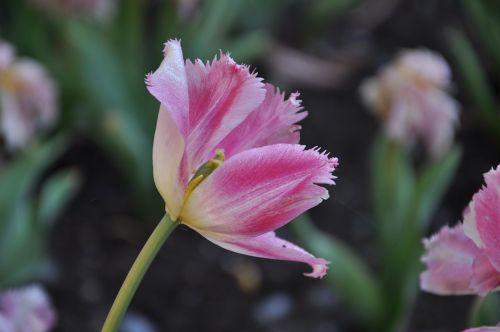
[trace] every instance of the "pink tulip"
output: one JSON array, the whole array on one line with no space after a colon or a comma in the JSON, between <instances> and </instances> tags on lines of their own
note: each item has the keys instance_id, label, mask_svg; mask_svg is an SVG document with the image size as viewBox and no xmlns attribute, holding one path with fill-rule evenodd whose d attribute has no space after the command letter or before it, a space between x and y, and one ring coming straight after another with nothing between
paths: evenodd
<instances>
[{"instance_id":1,"label":"pink tulip","mask_svg":"<svg viewBox=\"0 0 500 332\"><path fill-rule=\"evenodd\" d=\"M39 130L49 127L54 122L57 111L57 95L54 83L42 66L33 60L24 58L16 58L12 45L0 39L0 131L4 137L7 147L11 150L19 149L28 145L34 138Z\"/></svg>"},{"instance_id":2,"label":"pink tulip","mask_svg":"<svg viewBox=\"0 0 500 332\"><path fill-rule=\"evenodd\" d=\"M18 289L8 291L4 293L0 294L0 332L46 332L51 330L55 325L56 319L56 315L52 307L48 296L41 287L35 285Z\"/></svg>"},{"instance_id":3,"label":"pink tulip","mask_svg":"<svg viewBox=\"0 0 500 332\"><path fill-rule=\"evenodd\" d=\"M500 332L500 327L498 326L494 327L490 327L485 326L481 327L472 328L462 331L465 332Z\"/></svg>"},{"instance_id":4,"label":"pink tulip","mask_svg":"<svg viewBox=\"0 0 500 332\"><path fill-rule=\"evenodd\" d=\"M316 149L307 150L298 144L300 127L296 123L305 117L296 93L287 98L270 84L265 84L246 66L236 64L228 55L222 54L210 63L184 61L180 41L173 40L166 43L164 51L165 58L156 72L148 75L146 81L149 91L161 102L153 148L153 167L155 183L166 204L166 210L170 217L187 225L215 244L232 251L258 257L303 262L309 264L314 270L307 276L322 277L326 274L328 261L316 258L302 249L276 236L274 230L282 226L328 197L328 190L316 184L334 184L332 173L338 164L337 160Z\"/></svg>"},{"instance_id":5,"label":"pink tulip","mask_svg":"<svg viewBox=\"0 0 500 332\"><path fill-rule=\"evenodd\" d=\"M4 71L5 70L13 63L15 55L15 51L13 46L10 44L0 39L0 71Z\"/></svg>"},{"instance_id":6,"label":"pink tulip","mask_svg":"<svg viewBox=\"0 0 500 332\"><path fill-rule=\"evenodd\" d=\"M365 103L383 122L387 135L391 138L404 144L411 145L419 140L424 142L428 151L432 156L436 157L448 150L453 141L454 131L458 118L458 104L446 91L450 84L450 69L444 58L433 52L423 49L403 51L394 62L382 68L377 77L366 80L361 87L362 98Z\"/></svg>"},{"instance_id":7,"label":"pink tulip","mask_svg":"<svg viewBox=\"0 0 500 332\"><path fill-rule=\"evenodd\" d=\"M464 214L464 223L453 228L443 227L439 233L424 241L426 252L422 259L428 268L421 274L421 289L441 295L452 294L476 294L483 295L500 288L500 165L494 170L490 171L484 175L486 184L473 198Z\"/></svg>"}]
</instances>

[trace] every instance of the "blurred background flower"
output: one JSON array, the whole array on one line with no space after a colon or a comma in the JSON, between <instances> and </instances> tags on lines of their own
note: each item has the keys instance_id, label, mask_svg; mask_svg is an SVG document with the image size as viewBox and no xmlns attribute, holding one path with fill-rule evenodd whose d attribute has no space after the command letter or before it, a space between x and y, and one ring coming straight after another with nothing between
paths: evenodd
<instances>
[{"instance_id":1,"label":"blurred background flower","mask_svg":"<svg viewBox=\"0 0 500 332\"><path fill-rule=\"evenodd\" d=\"M114 11L116 5L114 0L30 0L33 4L53 14L62 15L73 16L87 15L102 21L109 20Z\"/></svg>"},{"instance_id":2,"label":"blurred background flower","mask_svg":"<svg viewBox=\"0 0 500 332\"><path fill-rule=\"evenodd\" d=\"M38 285L32 285L16 289L12 289L0 294L0 331L5 332L45 332L52 331L56 324L56 313L52 306L50 298L43 288Z\"/></svg>"},{"instance_id":3,"label":"blurred background flower","mask_svg":"<svg viewBox=\"0 0 500 332\"><path fill-rule=\"evenodd\" d=\"M20 58L16 56L14 47L6 41L0 40L0 127L7 149L12 150L23 148L33 141L40 131L49 127L53 124L57 115L57 92L55 84L41 65L32 59Z\"/></svg>"},{"instance_id":4,"label":"blurred background flower","mask_svg":"<svg viewBox=\"0 0 500 332\"><path fill-rule=\"evenodd\" d=\"M448 93L451 83L451 73L448 65L443 57L431 51L423 49L402 51L394 62L382 68L376 78L367 79L361 86L361 94L364 102L382 121L389 137L406 144L413 145L418 140L424 142L430 155L435 157L441 155L449 149L453 141L454 133L458 120L458 104Z\"/></svg>"}]
</instances>

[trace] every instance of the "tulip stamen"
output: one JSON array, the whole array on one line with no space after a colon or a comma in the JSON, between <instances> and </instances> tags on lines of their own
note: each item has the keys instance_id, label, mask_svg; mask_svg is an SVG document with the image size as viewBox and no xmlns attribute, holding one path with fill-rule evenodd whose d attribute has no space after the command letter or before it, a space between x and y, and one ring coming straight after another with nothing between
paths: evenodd
<instances>
[{"instance_id":1,"label":"tulip stamen","mask_svg":"<svg viewBox=\"0 0 500 332\"><path fill-rule=\"evenodd\" d=\"M221 149L217 149L215 153L215 157L209 160L205 163L194 173L193 180L191 180L191 181L195 180L198 176L203 175L204 177L205 178L218 168L222 163L225 159L224 151Z\"/></svg>"},{"instance_id":2,"label":"tulip stamen","mask_svg":"<svg viewBox=\"0 0 500 332\"><path fill-rule=\"evenodd\" d=\"M189 197L196 187L214 171L220 166L225 159L224 151L221 149L217 149L215 153L215 157L209 160L202 165L198 169L194 174L192 178L189 182L186 189L181 209L181 214L183 210Z\"/></svg>"}]
</instances>

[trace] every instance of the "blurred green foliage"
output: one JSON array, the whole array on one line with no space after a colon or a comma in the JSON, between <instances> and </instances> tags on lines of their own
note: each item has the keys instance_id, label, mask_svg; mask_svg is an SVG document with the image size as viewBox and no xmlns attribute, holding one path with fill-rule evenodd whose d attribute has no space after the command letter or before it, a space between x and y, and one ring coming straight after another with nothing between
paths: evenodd
<instances>
[{"instance_id":1,"label":"blurred green foliage","mask_svg":"<svg viewBox=\"0 0 500 332\"><path fill-rule=\"evenodd\" d=\"M498 323L498 314L500 311L500 295L497 291L496 293L491 293L484 297L480 297L476 298L471 311L469 321L469 326L473 327L480 326L496 326Z\"/></svg>"},{"instance_id":2,"label":"blurred green foliage","mask_svg":"<svg viewBox=\"0 0 500 332\"><path fill-rule=\"evenodd\" d=\"M495 95L493 82L498 80L500 72L500 6L498 1L480 0L462 0L464 10L471 19L473 33L470 39L465 32L451 28L447 35L448 43L456 63L467 94L472 104L471 110L475 112L484 125L496 138L497 143L500 143L500 104ZM471 43L471 38L476 39L485 48L486 52L479 54L476 47Z\"/></svg>"},{"instance_id":3,"label":"blurred green foliage","mask_svg":"<svg viewBox=\"0 0 500 332\"><path fill-rule=\"evenodd\" d=\"M67 204L78 188L80 180L77 173L73 170L61 170L47 178L41 185L41 189L36 194L35 187L45 170L63 151L66 144L65 137L57 137L57 138L28 150L11 162L3 167L0 173L0 288L7 287L31 278L33 274L37 272L44 257L46 232L60 212Z\"/></svg>"}]
</instances>

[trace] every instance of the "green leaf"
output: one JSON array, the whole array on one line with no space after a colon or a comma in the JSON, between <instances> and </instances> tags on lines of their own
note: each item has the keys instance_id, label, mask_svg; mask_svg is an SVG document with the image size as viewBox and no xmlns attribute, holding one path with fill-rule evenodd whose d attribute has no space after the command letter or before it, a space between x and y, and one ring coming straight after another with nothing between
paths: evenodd
<instances>
[{"instance_id":1,"label":"green leaf","mask_svg":"<svg viewBox=\"0 0 500 332\"><path fill-rule=\"evenodd\" d=\"M269 48L272 42L271 38L267 32L261 30L257 30L248 33L236 39L227 46L227 49L231 54L235 61L239 63L243 62L247 62L252 59L264 54Z\"/></svg>"},{"instance_id":2,"label":"green leaf","mask_svg":"<svg viewBox=\"0 0 500 332\"><path fill-rule=\"evenodd\" d=\"M31 148L3 167L0 176L0 285L5 285L17 281L21 278L28 278L36 267L42 254L41 245L44 234L36 222L33 211L33 205L29 195L42 173L61 153L66 145L66 139L63 135L48 142Z\"/></svg>"},{"instance_id":3,"label":"green leaf","mask_svg":"<svg viewBox=\"0 0 500 332\"><path fill-rule=\"evenodd\" d=\"M376 281L363 261L347 246L338 239L315 228L307 215L303 214L296 219L291 225L297 237L302 244L315 255L326 259L331 262L330 269L326 279L330 284L346 301L364 321L365 325L373 327L378 326L383 310L382 298Z\"/></svg>"},{"instance_id":4,"label":"green leaf","mask_svg":"<svg viewBox=\"0 0 500 332\"><path fill-rule=\"evenodd\" d=\"M412 203L413 219L420 233L425 231L431 218L449 186L455 175L461 158L461 149L457 146L455 146L443 156L431 162L424 168L419 176Z\"/></svg>"},{"instance_id":5,"label":"green leaf","mask_svg":"<svg viewBox=\"0 0 500 332\"><path fill-rule=\"evenodd\" d=\"M381 242L392 241L395 234L398 234L408 221L408 211L415 184L415 179L408 155L405 147L396 142L390 140L382 134L378 136L375 142L373 151L371 172L372 190L372 196L377 223L377 229Z\"/></svg>"},{"instance_id":6,"label":"green leaf","mask_svg":"<svg viewBox=\"0 0 500 332\"><path fill-rule=\"evenodd\" d=\"M316 1L311 1L307 7L307 25L303 28L307 30L309 35L312 35L321 31L325 26L344 14L360 3L363 0L318 0Z\"/></svg>"},{"instance_id":7,"label":"green leaf","mask_svg":"<svg viewBox=\"0 0 500 332\"><path fill-rule=\"evenodd\" d=\"M484 297L477 297L474 302L469 317L469 326L473 327L480 326L496 326L500 319L499 312L500 314L500 295L497 291L497 293L491 293Z\"/></svg>"},{"instance_id":8,"label":"green leaf","mask_svg":"<svg viewBox=\"0 0 500 332\"><path fill-rule=\"evenodd\" d=\"M43 185L40 195L38 207L37 222L43 226L46 226L52 224L62 210L71 200L73 198L80 186L80 175L74 170L73 169L60 171L48 179Z\"/></svg>"},{"instance_id":9,"label":"green leaf","mask_svg":"<svg viewBox=\"0 0 500 332\"><path fill-rule=\"evenodd\" d=\"M12 208L13 212L9 219L4 226L0 238L0 287L5 286L28 279L35 271L42 255L41 245L43 233L36 227L33 210L28 199L25 196L22 200L15 202Z\"/></svg>"},{"instance_id":10,"label":"green leaf","mask_svg":"<svg viewBox=\"0 0 500 332\"><path fill-rule=\"evenodd\" d=\"M96 135L95 140L106 147L117 164L127 177L132 180L136 194L141 196L145 193L152 192L153 185L152 180L151 147L157 106L152 106L150 110L145 110L146 106L140 102L141 98L138 91L145 93L144 85L136 85L143 82L142 78L138 80L129 69L120 61L119 50L113 49L111 44L99 30L73 22L67 26L67 40L73 50L75 59L82 81L82 87L96 104L93 115L87 115L93 120L91 127L87 129Z\"/></svg>"},{"instance_id":11,"label":"green leaf","mask_svg":"<svg viewBox=\"0 0 500 332\"><path fill-rule=\"evenodd\" d=\"M498 1L470 0L464 0L464 4L466 11L472 18L476 26L476 30L483 41L483 43L488 49L495 59L497 69L500 69L500 8L498 5Z\"/></svg>"},{"instance_id":12,"label":"green leaf","mask_svg":"<svg viewBox=\"0 0 500 332\"><path fill-rule=\"evenodd\" d=\"M9 221L17 202L24 200L37 181L41 174L62 152L66 144L66 139L63 135L52 140L34 147L25 151L8 164L4 165L0 173L0 233L1 235L3 225Z\"/></svg>"},{"instance_id":13,"label":"green leaf","mask_svg":"<svg viewBox=\"0 0 500 332\"><path fill-rule=\"evenodd\" d=\"M461 75L466 89L482 120L488 127L500 135L500 114L497 112L494 95L480 62L473 48L467 38L462 32L455 30L450 30L447 34L447 39Z\"/></svg>"},{"instance_id":14,"label":"green leaf","mask_svg":"<svg viewBox=\"0 0 500 332\"><path fill-rule=\"evenodd\" d=\"M186 58L190 58L194 57L204 59L211 59L216 52L221 48L225 49L224 45L229 31L234 25L237 20L239 12L243 9L243 0L214 0L203 2L202 7L203 15L198 24L193 24L188 27L185 33L185 39L187 43L184 48Z\"/></svg>"},{"instance_id":15,"label":"green leaf","mask_svg":"<svg viewBox=\"0 0 500 332\"><path fill-rule=\"evenodd\" d=\"M385 308L383 323L380 330L393 331L398 330L401 323L405 320L415 298L417 287L415 276L419 267L420 236L412 221L411 213L412 201L417 185L411 161L405 146L393 141L381 134L375 141L373 152L371 173L373 202L374 206L378 236L378 246L380 261L380 288L382 289Z\"/></svg>"}]
</instances>

